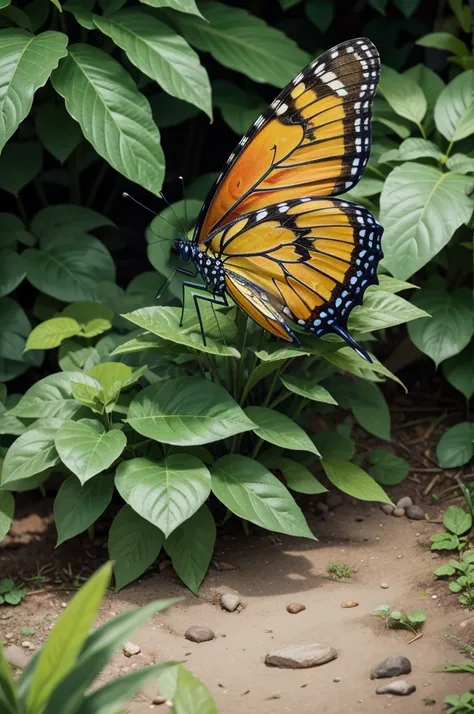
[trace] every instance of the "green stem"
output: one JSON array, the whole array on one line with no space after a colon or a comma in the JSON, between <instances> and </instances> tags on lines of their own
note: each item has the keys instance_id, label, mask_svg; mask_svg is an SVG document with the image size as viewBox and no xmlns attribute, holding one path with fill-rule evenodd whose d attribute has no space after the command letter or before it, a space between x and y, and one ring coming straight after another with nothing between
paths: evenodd
<instances>
[{"instance_id":1,"label":"green stem","mask_svg":"<svg viewBox=\"0 0 474 714\"><path fill-rule=\"evenodd\" d=\"M310 400L310 399L306 398L302 398L300 402L295 410L292 415L292 419L295 420L297 419L305 407L309 404Z\"/></svg>"},{"instance_id":2,"label":"green stem","mask_svg":"<svg viewBox=\"0 0 474 714\"><path fill-rule=\"evenodd\" d=\"M268 407L270 400L273 395L273 393L275 390L278 380L283 368L279 367L275 372L275 373L268 392L262 405L264 407Z\"/></svg>"},{"instance_id":3,"label":"green stem","mask_svg":"<svg viewBox=\"0 0 474 714\"><path fill-rule=\"evenodd\" d=\"M43 184L40 178L36 177L34 181L36 189L40 202L43 207L47 207L49 204L45 193Z\"/></svg>"},{"instance_id":4,"label":"green stem","mask_svg":"<svg viewBox=\"0 0 474 714\"><path fill-rule=\"evenodd\" d=\"M77 163L75 154L74 153L68 158L69 179L70 203L81 204L80 186L79 179L79 173L77 169Z\"/></svg>"},{"instance_id":5,"label":"green stem","mask_svg":"<svg viewBox=\"0 0 474 714\"><path fill-rule=\"evenodd\" d=\"M98 172L90 192L86 202L86 207L90 207L92 204L100 186L104 178L108 168L107 162L103 161L100 169Z\"/></svg>"},{"instance_id":6,"label":"green stem","mask_svg":"<svg viewBox=\"0 0 474 714\"><path fill-rule=\"evenodd\" d=\"M22 198L18 195L16 197L16 201L19 213L22 220L26 228L29 228L29 222L28 218Z\"/></svg>"},{"instance_id":7,"label":"green stem","mask_svg":"<svg viewBox=\"0 0 474 714\"><path fill-rule=\"evenodd\" d=\"M417 123L418 128L419 128L423 138L424 139L426 140L427 138L427 136L424 128L422 124L421 123Z\"/></svg>"},{"instance_id":8,"label":"green stem","mask_svg":"<svg viewBox=\"0 0 474 714\"><path fill-rule=\"evenodd\" d=\"M454 143L454 140L452 140L449 144L445 154L446 157L449 157L451 151Z\"/></svg>"},{"instance_id":9,"label":"green stem","mask_svg":"<svg viewBox=\"0 0 474 714\"><path fill-rule=\"evenodd\" d=\"M386 178L382 172L382 171L371 165L367 165L367 170L369 170L376 174L377 175L383 180L385 181L385 177Z\"/></svg>"},{"instance_id":10,"label":"green stem","mask_svg":"<svg viewBox=\"0 0 474 714\"><path fill-rule=\"evenodd\" d=\"M263 444L263 439L259 439L257 442L251 455L251 458L255 459L257 456Z\"/></svg>"},{"instance_id":11,"label":"green stem","mask_svg":"<svg viewBox=\"0 0 474 714\"><path fill-rule=\"evenodd\" d=\"M289 397L293 394L285 390L283 390L275 399L269 406L269 408L274 408L283 401Z\"/></svg>"}]
</instances>

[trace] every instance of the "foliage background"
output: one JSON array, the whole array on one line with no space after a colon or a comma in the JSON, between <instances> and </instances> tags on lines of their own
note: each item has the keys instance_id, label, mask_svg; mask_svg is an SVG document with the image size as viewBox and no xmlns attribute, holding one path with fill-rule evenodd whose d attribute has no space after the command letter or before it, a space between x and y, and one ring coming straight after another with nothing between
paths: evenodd
<instances>
[{"instance_id":1,"label":"foliage background","mask_svg":"<svg viewBox=\"0 0 474 714\"><path fill-rule=\"evenodd\" d=\"M0 12L0 191L0 380L3 384L0 435L5 460L0 493L0 536L7 532L14 510L12 492L46 486L52 470L64 474L54 509L60 542L92 527L110 503L115 486L126 504L113 522L109 541L119 587L140 574L156 557L163 543L183 580L195 591L209 563L215 536L215 523L205 503L212 489L211 505L219 504L219 518L233 514L267 528L310 536L299 508L274 472L276 468L292 491L321 494L326 488L311 472L317 470L338 487L360 498L384 500L380 484L396 483L408 475L408 464L381 447L372 451L363 465L356 455L349 422L309 438L304 429L315 411L326 414L340 405L367 431L388 442L391 416L378 382L393 375L376 360L371 370L335 341L318 341L298 352L261 342L257 332L234 312L219 316L219 331L212 313L206 316L210 350L201 348L192 311L186 312L187 337L177 327L177 308L152 308L158 286L176 263L169 239L190 227L215 176L240 136L277 93L313 56L350 36L367 35L378 45L384 66L374 113L374 146L365 176L349 197L369 207L385 227L383 281L353 317L353 330L384 357L392 343L386 329L409 322L409 333L399 326L389 364L393 372L424 353L468 401L474 392L472 274L472 188L474 168L474 63L472 53L472 7L461 0L359 0L286 0L248 3L183 0L74 0L34 0L12 3L2 0ZM154 423L176 394L181 402L201 410L207 425L172 438ZM437 449L441 466L464 465L473 455L474 425L466 420L446 433ZM164 509L143 508L152 495L159 503L164 483L174 483L173 496ZM149 225L149 214L120 196L125 189L161 214ZM182 287L175 280L168 298L175 304ZM396 294L414 287L410 303ZM212 433L217 414L224 424L220 433ZM172 207L163 208L162 186ZM153 415L154 429L143 425ZM283 413L275 408L287 398Z\"/></svg>"}]
</instances>

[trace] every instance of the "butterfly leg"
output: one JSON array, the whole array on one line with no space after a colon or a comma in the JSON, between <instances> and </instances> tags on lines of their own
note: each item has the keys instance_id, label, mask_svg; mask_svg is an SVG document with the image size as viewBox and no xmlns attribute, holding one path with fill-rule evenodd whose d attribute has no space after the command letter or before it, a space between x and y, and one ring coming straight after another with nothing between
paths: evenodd
<instances>
[{"instance_id":1,"label":"butterfly leg","mask_svg":"<svg viewBox=\"0 0 474 714\"><path fill-rule=\"evenodd\" d=\"M210 303L214 311L214 305L220 305L228 307L229 305L225 294L221 296L211 295L203 295L192 292L193 299L200 327L203 344L206 345L206 340L203 322L199 304L199 301ZM181 312L180 327L182 324L184 315L185 295L185 288L204 290L202 285L184 281L183 286L182 313ZM219 327L218 320L217 323Z\"/></svg>"},{"instance_id":2,"label":"butterfly leg","mask_svg":"<svg viewBox=\"0 0 474 714\"><path fill-rule=\"evenodd\" d=\"M168 287L177 273L185 275L189 277L196 277L197 271L193 272L180 267L174 267L171 271L160 288L155 298L157 300L159 300L164 292Z\"/></svg>"}]
</instances>

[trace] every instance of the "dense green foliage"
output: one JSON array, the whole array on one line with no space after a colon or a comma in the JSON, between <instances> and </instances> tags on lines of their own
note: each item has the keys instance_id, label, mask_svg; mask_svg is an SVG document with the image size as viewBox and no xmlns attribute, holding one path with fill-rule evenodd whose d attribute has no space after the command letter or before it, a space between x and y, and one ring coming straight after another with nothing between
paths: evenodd
<instances>
[{"instance_id":1,"label":"dense green foliage","mask_svg":"<svg viewBox=\"0 0 474 714\"><path fill-rule=\"evenodd\" d=\"M170 239L191 229L216 172L234 142L272 98L271 87L282 87L319 51L344 38L338 25L338 3L330 0L282 0L270 8L253 2L247 10L224 3L187 0L67 0L61 8L56 0L30 0L16 6L2 2L0 40L0 181L5 209L0 215L0 411L0 441L4 459L0 493L0 538L8 532L14 511L14 492L47 487L51 473L64 476L54 504L59 544L91 528L115 497L123 504L110 529L109 546L118 589L140 575L164 547L181 579L196 593L212 556L217 525L231 515L275 531L313 538L290 491L314 495L326 491L316 472L350 496L377 501L388 500L380 485L396 484L408 475L408 463L382 448L373 449L362 463L351 437L352 420L381 440L390 441L390 414L379 383L395 376L376 359L369 366L338 339L309 339L298 349L270 340L234 308L204 312L207 342L204 346L192 302L186 305L184 329L179 328L180 279L170 283L166 308L155 305L156 291L177 262ZM347 197L369 206L385 228L380 286L369 288L363 305L352 313L349 326L356 339L369 342L374 352L389 328L409 322L409 336L468 400L474 391L471 233L474 114L474 72L469 51L470 16L466 4L452 0L444 13L423 0L369 0L352 10L355 27L379 45L384 66L374 113L374 145L366 175ZM163 210L146 229L146 257L136 236L118 228L142 218L126 218L117 196L133 182L159 197L165 178L172 194L182 169L188 186L185 197ZM460 465L472 457L472 423L457 425L438 446L442 466ZM314 434L310 428L313 415L333 413L339 407L351 412L353 419ZM441 66L441 74L418 62L425 47ZM410 302L398 294L418 287Z\"/></svg>"}]
</instances>

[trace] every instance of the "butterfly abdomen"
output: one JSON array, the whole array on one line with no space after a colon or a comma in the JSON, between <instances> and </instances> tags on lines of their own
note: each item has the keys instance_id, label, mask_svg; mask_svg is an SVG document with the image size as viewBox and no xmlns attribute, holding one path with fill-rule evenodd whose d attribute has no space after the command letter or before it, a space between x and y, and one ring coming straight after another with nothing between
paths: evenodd
<instances>
[{"instance_id":1,"label":"butterfly abdomen","mask_svg":"<svg viewBox=\"0 0 474 714\"><path fill-rule=\"evenodd\" d=\"M192 260L197 269L204 279L207 289L211 291L214 295L223 295L225 291L225 274L223 262L215 257L209 250L202 251L198 246L193 246L193 251Z\"/></svg>"}]
</instances>

